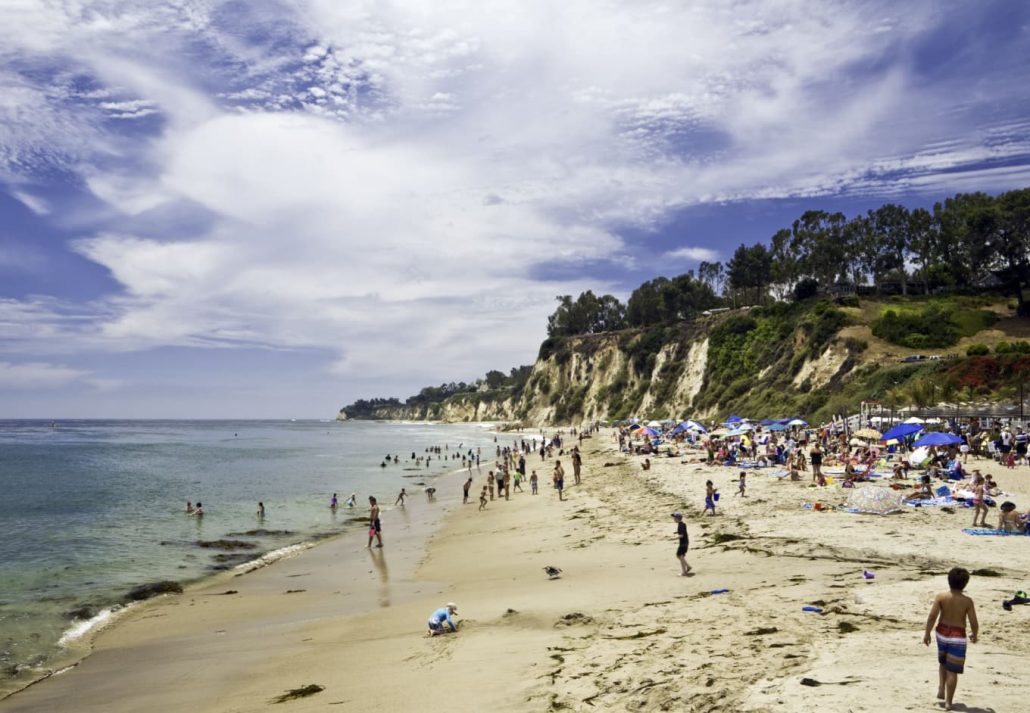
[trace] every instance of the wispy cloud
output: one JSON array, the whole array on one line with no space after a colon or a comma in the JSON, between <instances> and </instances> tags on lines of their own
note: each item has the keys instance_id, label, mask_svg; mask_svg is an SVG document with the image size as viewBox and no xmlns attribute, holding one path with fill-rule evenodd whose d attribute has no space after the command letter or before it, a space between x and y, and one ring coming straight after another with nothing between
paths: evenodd
<instances>
[{"instance_id":1,"label":"wispy cloud","mask_svg":"<svg viewBox=\"0 0 1030 713\"><path fill-rule=\"evenodd\" d=\"M0 389L41 389L61 387L86 376L88 372L70 367L42 362L29 362L15 363L0 361Z\"/></svg>"},{"instance_id":2,"label":"wispy cloud","mask_svg":"<svg viewBox=\"0 0 1030 713\"><path fill-rule=\"evenodd\" d=\"M719 256L718 252L710 248L685 246L666 253L665 257L670 259L700 262L717 260Z\"/></svg>"},{"instance_id":3,"label":"wispy cloud","mask_svg":"<svg viewBox=\"0 0 1030 713\"><path fill-rule=\"evenodd\" d=\"M545 281L538 274L574 274L578 265L607 265L613 275L634 259L633 235L646 235L686 206L766 198L943 190L977 181L999 186L1030 178L1026 91L1010 82L981 82L982 95L969 96L964 75L921 78L911 49L947 20L931 1L906 4L903 19L892 3L747 2L566 2L411 0L398 4L312 0L221 5L193 0L155 4L138 0L46 4L20 0L0 8L0 175L37 214L69 216L24 187L54 166L71 174L106 207L101 220L90 216L69 250L106 270L119 287L84 305L60 305L39 297L10 298L0 308L13 326L3 346L25 353L58 353L70 343L87 350L140 350L162 346L325 350L339 373L464 375L529 357L556 293L603 287L597 279ZM714 248L691 244L665 255L682 262L719 259ZM159 229L164 215L204 216L185 230ZM491 335L472 348L472 334Z\"/></svg>"}]
</instances>

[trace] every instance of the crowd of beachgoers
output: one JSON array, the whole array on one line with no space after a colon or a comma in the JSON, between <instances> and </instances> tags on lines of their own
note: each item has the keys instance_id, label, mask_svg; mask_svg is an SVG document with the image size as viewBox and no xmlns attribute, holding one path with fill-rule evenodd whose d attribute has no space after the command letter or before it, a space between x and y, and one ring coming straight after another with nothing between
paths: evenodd
<instances>
[{"instance_id":1,"label":"crowd of beachgoers","mask_svg":"<svg viewBox=\"0 0 1030 713\"><path fill-rule=\"evenodd\" d=\"M707 426L696 420L639 423L635 420L618 425L616 437L621 451L644 456L641 467L650 469L650 456L683 458L682 462L700 462L740 469L738 494L744 495L748 470L771 469L776 477L808 482L811 487L854 490L861 484L884 478L896 496L867 489L846 499L840 506L881 514L898 510L902 506L956 506L974 509L972 529L982 529L984 534L1030 534L1030 510L1021 513L1016 503L1004 499L1007 495L991 470L1013 469L1018 465L1028 465L1028 435L1024 426L1000 422L985 423L975 419L928 422L914 416L881 432L870 423L853 431L841 420L813 428L801 418L756 421L732 415L724 424ZM706 491L706 509L713 513L716 493ZM998 513L991 525L986 518L995 507ZM817 500L813 505L818 509L829 506Z\"/></svg>"}]
</instances>

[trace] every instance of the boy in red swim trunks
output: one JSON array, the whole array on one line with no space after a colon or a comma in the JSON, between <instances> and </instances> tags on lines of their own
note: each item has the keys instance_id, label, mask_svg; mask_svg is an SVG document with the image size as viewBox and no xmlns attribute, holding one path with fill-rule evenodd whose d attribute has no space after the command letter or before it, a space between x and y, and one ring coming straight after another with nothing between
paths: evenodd
<instances>
[{"instance_id":1,"label":"boy in red swim trunks","mask_svg":"<svg viewBox=\"0 0 1030 713\"><path fill-rule=\"evenodd\" d=\"M929 647L935 623L939 665L939 686L937 698L944 700L945 710L951 710L958 674L963 673L966 650L966 622L968 618L970 630L969 642L976 643L978 636L978 623L973 600L963 593L970 576L965 568L954 568L948 573L949 590L936 595L927 620L923 643Z\"/></svg>"}]
</instances>

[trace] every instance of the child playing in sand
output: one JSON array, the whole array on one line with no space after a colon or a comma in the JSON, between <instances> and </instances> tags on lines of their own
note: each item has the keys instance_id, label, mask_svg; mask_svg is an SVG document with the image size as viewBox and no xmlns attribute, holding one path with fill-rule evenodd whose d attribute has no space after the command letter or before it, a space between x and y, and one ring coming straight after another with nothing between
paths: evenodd
<instances>
[{"instance_id":1,"label":"child playing in sand","mask_svg":"<svg viewBox=\"0 0 1030 713\"><path fill-rule=\"evenodd\" d=\"M973 600L963 593L971 575L963 568L952 568L948 575L949 590L936 595L927 620L923 642L926 647L930 645L931 633L936 623L936 635L939 665L939 686L937 698L944 699L944 710L951 710L959 673L963 673L966 650L966 633L965 629L967 618L971 630L968 640L973 643L977 642L979 628Z\"/></svg>"},{"instance_id":2,"label":"child playing in sand","mask_svg":"<svg viewBox=\"0 0 1030 713\"><path fill-rule=\"evenodd\" d=\"M710 510L710 515L714 516L716 513L715 502L718 490L715 489L712 481L708 480L706 483L706 488L705 507L704 511L706 514Z\"/></svg>"},{"instance_id":3,"label":"child playing in sand","mask_svg":"<svg viewBox=\"0 0 1030 713\"><path fill-rule=\"evenodd\" d=\"M738 490L737 494L742 497L746 497L746 472L741 472L739 476Z\"/></svg>"},{"instance_id":4,"label":"child playing in sand","mask_svg":"<svg viewBox=\"0 0 1030 713\"><path fill-rule=\"evenodd\" d=\"M484 486L481 492L479 509L480 511L485 509L488 501L487 492L487 488L488 487Z\"/></svg>"}]
</instances>

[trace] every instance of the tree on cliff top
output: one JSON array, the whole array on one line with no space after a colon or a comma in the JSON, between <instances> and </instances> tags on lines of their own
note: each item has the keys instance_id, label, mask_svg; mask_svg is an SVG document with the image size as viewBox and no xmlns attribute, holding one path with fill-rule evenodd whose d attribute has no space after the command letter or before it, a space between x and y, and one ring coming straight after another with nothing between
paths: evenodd
<instances>
[{"instance_id":1,"label":"tree on cliff top","mask_svg":"<svg viewBox=\"0 0 1030 713\"><path fill-rule=\"evenodd\" d=\"M583 293L574 301L570 295L556 296L559 306L548 319L548 337L556 337L589 334L621 330L625 325L625 307L616 297L606 294L599 298L589 290Z\"/></svg>"}]
</instances>

